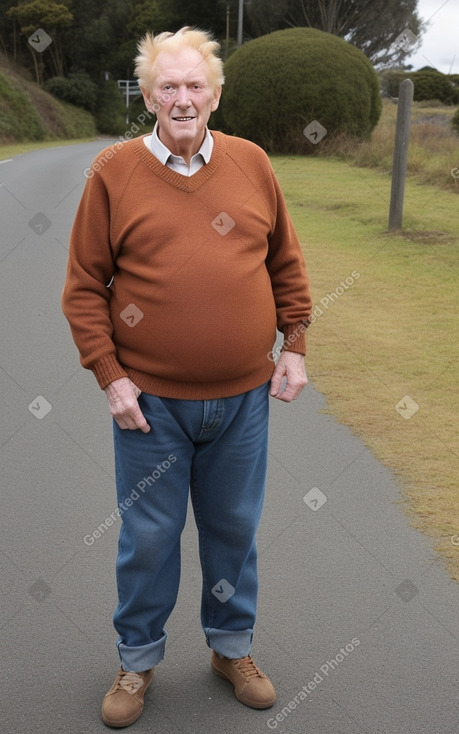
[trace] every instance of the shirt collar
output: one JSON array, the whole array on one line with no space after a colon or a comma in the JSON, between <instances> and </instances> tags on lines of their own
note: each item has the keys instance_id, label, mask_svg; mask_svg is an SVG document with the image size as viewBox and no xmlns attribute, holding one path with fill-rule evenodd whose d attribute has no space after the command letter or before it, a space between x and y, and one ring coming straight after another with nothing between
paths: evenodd
<instances>
[{"instance_id":1,"label":"shirt collar","mask_svg":"<svg viewBox=\"0 0 459 734\"><path fill-rule=\"evenodd\" d=\"M171 156L174 160L182 161L184 159L180 156L176 156L163 144L158 135L158 122L156 122L151 139L151 151L163 165L166 165ZM198 152L192 157L192 161L197 156L201 156L206 164L209 163L212 154L214 141L212 136L208 128L206 128L206 134L203 142Z\"/></svg>"}]
</instances>

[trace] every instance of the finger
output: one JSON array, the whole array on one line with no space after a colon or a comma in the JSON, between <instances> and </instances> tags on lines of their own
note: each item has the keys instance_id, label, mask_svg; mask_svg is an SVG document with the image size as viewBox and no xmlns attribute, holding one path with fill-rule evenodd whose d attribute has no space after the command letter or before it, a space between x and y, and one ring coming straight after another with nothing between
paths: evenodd
<instances>
[{"instance_id":1,"label":"finger","mask_svg":"<svg viewBox=\"0 0 459 734\"><path fill-rule=\"evenodd\" d=\"M285 375L284 371L276 368L271 379L270 396L277 396L281 390L282 386L282 381Z\"/></svg>"},{"instance_id":2,"label":"finger","mask_svg":"<svg viewBox=\"0 0 459 734\"><path fill-rule=\"evenodd\" d=\"M113 416L118 426L123 430L140 430L145 433L148 433L151 429L146 420L144 415L140 410L135 410L118 415Z\"/></svg>"},{"instance_id":3,"label":"finger","mask_svg":"<svg viewBox=\"0 0 459 734\"><path fill-rule=\"evenodd\" d=\"M287 382L286 387L275 395L273 396L286 402L290 402L297 399L300 395L303 389L307 383L307 378L302 378L293 382Z\"/></svg>"},{"instance_id":4,"label":"finger","mask_svg":"<svg viewBox=\"0 0 459 734\"><path fill-rule=\"evenodd\" d=\"M143 425L139 425L138 427L143 433L147 433L150 432L151 428L146 421L145 421Z\"/></svg>"},{"instance_id":5,"label":"finger","mask_svg":"<svg viewBox=\"0 0 459 734\"><path fill-rule=\"evenodd\" d=\"M287 387L286 389L278 394L274 395L275 398L281 400L285 402L290 402L296 399L297 398L299 393L295 391L291 388Z\"/></svg>"},{"instance_id":6,"label":"finger","mask_svg":"<svg viewBox=\"0 0 459 734\"><path fill-rule=\"evenodd\" d=\"M147 422L145 417L138 406L132 410L129 415L128 426L131 430L141 430L142 432L147 433L150 431L150 427Z\"/></svg>"},{"instance_id":7,"label":"finger","mask_svg":"<svg viewBox=\"0 0 459 734\"><path fill-rule=\"evenodd\" d=\"M127 430L129 427L124 417L122 416L118 416L112 415L112 416L119 428L123 430Z\"/></svg>"}]
</instances>

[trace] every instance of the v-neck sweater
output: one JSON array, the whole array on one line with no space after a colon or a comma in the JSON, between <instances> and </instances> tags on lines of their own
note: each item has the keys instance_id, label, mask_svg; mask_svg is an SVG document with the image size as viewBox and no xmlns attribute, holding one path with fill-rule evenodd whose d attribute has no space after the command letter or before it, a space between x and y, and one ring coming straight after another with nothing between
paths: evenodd
<instances>
[{"instance_id":1,"label":"v-neck sweater","mask_svg":"<svg viewBox=\"0 0 459 734\"><path fill-rule=\"evenodd\" d=\"M254 389L270 379L274 366L272 352L277 328L284 333L284 349L305 354L305 329L311 315L311 301L304 258L279 185L266 153L252 142L213 131L214 147L210 161L189 178L160 163L140 138L110 146L99 154L91 167L72 230L67 275L61 302L84 367L92 370L101 388L121 377L129 377L142 391L159 397L202 400L229 397Z\"/></svg>"}]
</instances>

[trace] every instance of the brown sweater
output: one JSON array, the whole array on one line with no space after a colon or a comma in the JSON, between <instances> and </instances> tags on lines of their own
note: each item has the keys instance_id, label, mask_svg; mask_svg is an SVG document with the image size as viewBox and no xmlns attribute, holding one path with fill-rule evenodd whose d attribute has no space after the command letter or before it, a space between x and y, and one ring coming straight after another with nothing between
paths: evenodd
<instances>
[{"instance_id":1,"label":"brown sweater","mask_svg":"<svg viewBox=\"0 0 459 734\"><path fill-rule=\"evenodd\" d=\"M304 259L280 189L266 153L250 142L213 131L214 147L210 162L188 179L160 163L140 138L108 148L94 160L72 229L67 276L62 301L83 366L93 371L102 389L117 378L128 376L144 392L163 397L187 399L213 399L237 395L257 387L271 378L274 364L268 357L276 337L276 324L288 341L284 348L305 354L304 325L312 311Z\"/></svg>"}]
</instances>

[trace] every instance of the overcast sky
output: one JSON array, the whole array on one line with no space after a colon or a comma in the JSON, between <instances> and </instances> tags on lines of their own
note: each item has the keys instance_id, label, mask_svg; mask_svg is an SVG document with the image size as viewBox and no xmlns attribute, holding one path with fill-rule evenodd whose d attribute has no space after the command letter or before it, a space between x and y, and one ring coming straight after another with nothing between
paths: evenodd
<instances>
[{"instance_id":1,"label":"overcast sky","mask_svg":"<svg viewBox=\"0 0 459 734\"><path fill-rule=\"evenodd\" d=\"M412 64L415 70L424 66L432 66L444 73L452 73L459 74L459 0L418 0L418 12L423 21L429 21L427 30L422 38L421 46L412 56L406 59L405 63Z\"/></svg>"}]
</instances>

